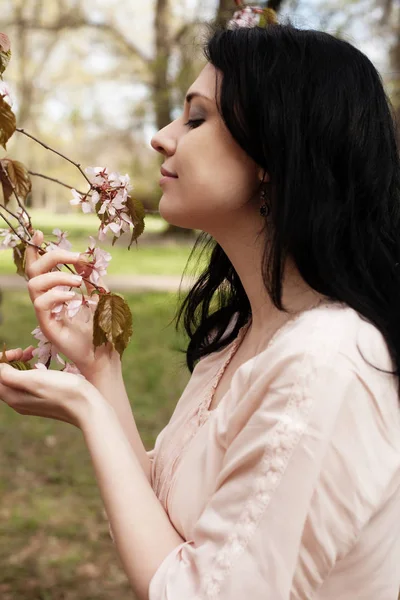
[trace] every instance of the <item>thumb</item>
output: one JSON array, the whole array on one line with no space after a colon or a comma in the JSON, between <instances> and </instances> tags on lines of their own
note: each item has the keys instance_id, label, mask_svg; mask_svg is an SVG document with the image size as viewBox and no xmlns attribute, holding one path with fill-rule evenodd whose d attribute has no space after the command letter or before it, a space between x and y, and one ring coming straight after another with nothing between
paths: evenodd
<instances>
[{"instance_id":1,"label":"thumb","mask_svg":"<svg viewBox=\"0 0 400 600\"><path fill-rule=\"evenodd\" d=\"M29 270L31 266L38 258L38 249L30 245L27 245L25 255L25 271L29 278ZM35 230L34 234L31 239L32 244L40 247L42 245L44 237L42 232L39 230Z\"/></svg>"}]
</instances>

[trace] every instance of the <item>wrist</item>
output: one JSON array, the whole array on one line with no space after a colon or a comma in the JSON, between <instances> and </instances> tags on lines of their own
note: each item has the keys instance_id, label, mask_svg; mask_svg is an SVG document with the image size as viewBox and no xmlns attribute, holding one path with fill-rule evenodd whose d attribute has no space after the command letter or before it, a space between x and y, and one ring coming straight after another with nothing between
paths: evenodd
<instances>
[{"instance_id":1,"label":"wrist","mask_svg":"<svg viewBox=\"0 0 400 600\"><path fill-rule=\"evenodd\" d=\"M114 381L122 380L122 369L121 360L118 352L114 351L112 353L100 356L88 367L82 367L80 370L82 374L89 382L98 387L98 384L110 383L110 379Z\"/></svg>"},{"instance_id":2,"label":"wrist","mask_svg":"<svg viewBox=\"0 0 400 600\"><path fill-rule=\"evenodd\" d=\"M87 432L90 427L93 427L97 419L103 420L107 420L114 412L113 408L109 404L101 393L93 385L86 381L86 386L83 392L84 398L83 405L85 409L80 412L79 419L79 427L84 434Z\"/></svg>"}]
</instances>

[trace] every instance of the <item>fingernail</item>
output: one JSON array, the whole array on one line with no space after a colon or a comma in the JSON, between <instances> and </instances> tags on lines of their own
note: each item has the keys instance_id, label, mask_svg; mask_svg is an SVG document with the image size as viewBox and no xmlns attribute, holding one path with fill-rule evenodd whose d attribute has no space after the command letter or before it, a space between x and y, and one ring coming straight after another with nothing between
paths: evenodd
<instances>
[{"instance_id":1,"label":"fingernail","mask_svg":"<svg viewBox=\"0 0 400 600\"><path fill-rule=\"evenodd\" d=\"M81 277L83 276L77 275L73 275L72 277L71 275L71 280L75 283L81 283L83 278Z\"/></svg>"},{"instance_id":2,"label":"fingernail","mask_svg":"<svg viewBox=\"0 0 400 600\"><path fill-rule=\"evenodd\" d=\"M81 254L80 252L74 252L72 253L71 253L74 258L78 258L82 255Z\"/></svg>"}]
</instances>

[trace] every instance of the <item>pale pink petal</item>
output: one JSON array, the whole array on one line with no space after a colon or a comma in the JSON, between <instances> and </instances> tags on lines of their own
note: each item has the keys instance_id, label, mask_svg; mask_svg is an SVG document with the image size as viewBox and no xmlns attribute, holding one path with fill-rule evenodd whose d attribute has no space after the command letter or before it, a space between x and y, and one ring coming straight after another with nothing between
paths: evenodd
<instances>
[{"instance_id":1,"label":"pale pink petal","mask_svg":"<svg viewBox=\"0 0 400 600\"><path fill-rule=\"evenodd\" d=\"M93 209L92 205L88 202L82 202L81 205L83 213L88 214L93 212Z\"/></svg>"},{"instance_id":2,"label":"pale pink petal","mask_svg":"<svg viewBox=\"0 0 400 600\"><path fill-rule=\"evenodd\" d=\"M121 223L119 226L117 223L113 222L112 221L109 225L109 227L111 230L115 235L119 234L120 230L122 226Z\"/></svg>"}]
</instances>

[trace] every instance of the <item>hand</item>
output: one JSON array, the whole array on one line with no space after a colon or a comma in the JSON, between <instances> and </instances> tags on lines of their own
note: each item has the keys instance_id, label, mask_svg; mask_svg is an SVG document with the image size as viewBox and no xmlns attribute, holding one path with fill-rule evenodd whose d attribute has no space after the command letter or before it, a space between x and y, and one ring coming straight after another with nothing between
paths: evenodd
<instances>
[{"instance_id":1,"label":"hand","mask_svg":"<svg viewBox=\"0 0 400 600\"><path fill-rule=\"evenodd\" d=\"M19 414L44 417L69 423L81 429L89 421L92 410L100 407L105 401L99 392L87 381L81 377L73 374L59 371L36 369L21 371L2 363L0 367L0 399Z\"/></svg>"},{"instance_id":2,"label":"hand","mask_svg":"<svg viewBox=\"0 0 400 600\"><path fill-rule=\"evenodd\" d=\"M34 346L30 346L23 350L21 348L6 350L6 357L8 361L19 361L28 362L33 358L33 354Z\"/></svg>"},{"instance_id":3,"label":"hand","mask_svg":"<svg viewBox=\"0 0 400 600\"><path fill-rule=\"evenodd\" d=\"M71 319L64 315L59 321L50 313L53 307L74 298L66 297L66 292L54 289L58 286L80 287L82 284L73 280L74 274L58 271L52 271L56 265L62 263L74 265L77 272L87 278L90 273L90 268L79 254L60 249L51 251L40 256L35 248L28 247L26 251L26 265L25 269L29 279L28 286L29 292L41 330L48 340L62 353L72 361L86 378L90 379L112 362L114 367L120 368L120 358L118 352L108 343L96 349L95 354L93 343L93 317L96 305L90 306L90 311L81 311ZM37 230L32 239L33 243L40 246L43 240L43 233ZM94 287L86 283L86 293L90 294ZM98 303L98 295L94 294L91 299ZM98 284L107 289L104 283L100 280ZM76 294L75 299L83 297Z\"/></svg>"}]
</instances>

